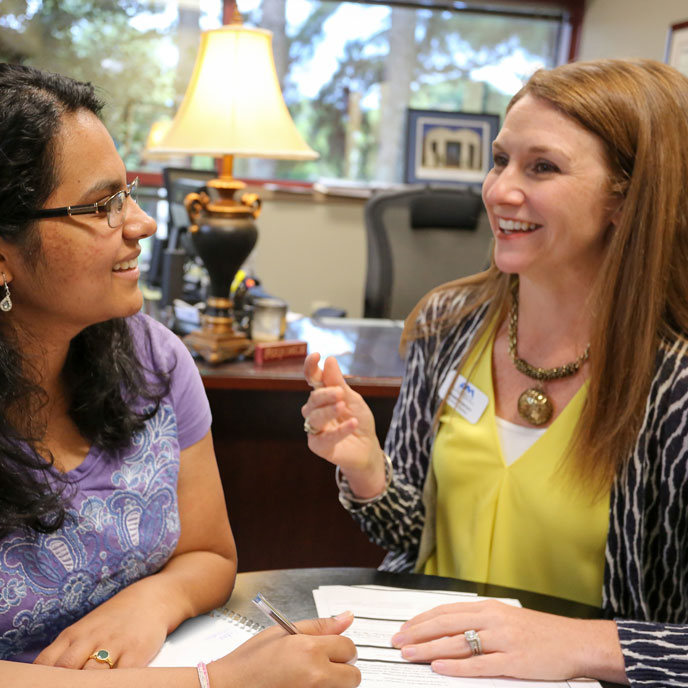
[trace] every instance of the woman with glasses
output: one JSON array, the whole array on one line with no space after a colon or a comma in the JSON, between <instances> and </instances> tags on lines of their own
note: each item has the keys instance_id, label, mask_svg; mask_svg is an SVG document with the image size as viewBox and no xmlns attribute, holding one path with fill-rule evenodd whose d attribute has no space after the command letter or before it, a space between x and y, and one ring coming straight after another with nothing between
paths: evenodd
<instances>
[{"instance_id":1,"label":"woman with glasses","mask_svg":"<svg viewBox=\"0 0 688 688\"><path fill-rule=\"evenodd\" d=\"M332 685L347 688L358 684L360 672L346 663L355 654L352 642L338 635L351 623L351 616L303 623L300 635L287 636L277 627L260 634L235 652L205 667L182 669L146 669L167 636L182 621L226 602L236 575L236 551L226 511L210 433L210 411L196 367L179 338L139 312L143 299L138 287L140 242L155 231L155 223L135 203L137 181L127 184L124 165L98 115L102 106L90 85L25 67L0 63L0 489L0 685L66 687L90 686L203 687Z\"/></svg>"}]
</instances>

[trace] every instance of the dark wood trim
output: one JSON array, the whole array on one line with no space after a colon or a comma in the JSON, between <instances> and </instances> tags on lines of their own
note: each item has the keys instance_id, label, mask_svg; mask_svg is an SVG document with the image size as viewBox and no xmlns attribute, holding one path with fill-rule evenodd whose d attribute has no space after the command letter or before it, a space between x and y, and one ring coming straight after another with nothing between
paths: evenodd
<instances>
[{"instance_id":1,"label":"dark wood trim","mask_svg":"<svg viewBox=\"0 0 688 688\"><path fill-rule=\"evenodd\" d=\"M269 179L242 179L247 185L260 187L269 186L273 186L285 189L311 190L313 186L312 182L293 180ZM162 172L139 170L134 169L127 172L127 183L130 183L135 177L139 178L141 186L152 187L160 187L164 186Z\"/></svg>"},{"instance_id":2,"label":"dark wood trim","mask_svg":"<svg viewBox=\"0 0 688 688\"><path fill-rule=\"evenodd\" d=\"M300 391L305 393L309 392L310 388L303 379L269 377L265 377L210 375L202 373L203 382L206 389L285 391ZM401 382L400 378L377 378L373 381L362 378L347 378L348 383L352 389L365 397L386 398L397 398Z\"/></svg>"}]
</instances>

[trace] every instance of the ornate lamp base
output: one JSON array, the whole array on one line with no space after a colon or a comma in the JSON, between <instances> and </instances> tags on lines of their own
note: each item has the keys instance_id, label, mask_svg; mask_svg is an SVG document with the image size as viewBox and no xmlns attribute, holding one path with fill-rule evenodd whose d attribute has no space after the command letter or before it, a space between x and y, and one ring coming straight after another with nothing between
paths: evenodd
<instances>
[{"instance_id":1,"label":"ornate lamp base","mask_svg":"<svg viewBox=\"0 0 688 688\"><path fill-rule=\"evenodd\" d=\"M254 348L250 340L243 335L234 332L226 333L219 333L201 329L192 332L183 339L195 352L200 354L205 360L211 363L219 363L234 359L243 354L248 353Z\"/></svg>"},{"instance_id":2,"label":"ornate lamp base","mask_svg":"<svg viewBox=\"0 0 688 688\"><path fill-rule=\"evenodd\" d=\"M254 194L243 194L239 200L234 199L234 193L243 189L245 184L231 176L232 156L225 156L223 163L223 173L220 178L208 182L206 191L188 194L184 201L191 223L189 230L193 243L207 270L210 280L210 294L206 302L207 307L202 319L202 327L186 336L185 341L190 348L210 363L219 363L236 358L242 354L252 352L253 344L244 334L234 330L233 305L229 298L230 286L236 273L255 245L258 236L254 221L260 210L260 199Z\"/></svg>"},{"instance_id":3,"label":"ornate lamp base","mask_svg":"<svg viewBox=\"0 0 688 688\"><path fill-rule=\"evenodd\" d=\"M210 297L208 301L208 308L212 314L202 316L202 328L192 332L184 338L185 343L194 351L199 354L207 361L211 363L219 363L236 358L243 354L251 353L254 345L246 336L233 328L233 318L228 314L232 304L229 299Z\"/></svg>"}]
</instances>

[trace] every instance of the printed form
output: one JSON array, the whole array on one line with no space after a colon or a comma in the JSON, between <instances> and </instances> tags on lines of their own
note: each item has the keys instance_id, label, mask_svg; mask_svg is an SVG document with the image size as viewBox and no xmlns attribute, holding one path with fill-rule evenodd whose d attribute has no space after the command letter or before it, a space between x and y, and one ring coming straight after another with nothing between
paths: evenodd
<instances>
[{"instance_id":1,"label":"printed form","mask_svg":"<svg viewBox=\"0 0 688 688\"><path fill-rule=\"evenodd\" d=\"M322 586L312 591L319 617L332 616L349 609L356 619L344 634L356 644L358 653L357 665L362 675L361 688L405 688L409 687L466 688L600 688L600 684L595 680L582 679L563 681L529 681L499 678L464 678L448 677L433 673L429 665L409 663L402 658L399 650L391 647L391 636L398 631L402 623L420 613L440 605L464 601L473 602L488 599L474 594L445 591L426 591L367 585L355 586ZM521 606L519 600L499 598L504 603Z\"/></svg>"}]
</instances>

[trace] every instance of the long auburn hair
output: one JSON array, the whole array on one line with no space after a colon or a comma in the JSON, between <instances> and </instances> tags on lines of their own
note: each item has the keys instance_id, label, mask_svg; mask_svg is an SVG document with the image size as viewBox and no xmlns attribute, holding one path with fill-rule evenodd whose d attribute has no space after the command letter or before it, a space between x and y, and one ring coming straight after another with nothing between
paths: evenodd
<instances>
[{"instance_id":1,"label":"long auburn hair","mask_svg":"<svg viewBox=\"0 0 688 688\"><path fill-rule=\"evenodd\" d=\"M41 241L35 222L29 219L46 201L58 183L55 142L64 114L85 110L98 116L103 106L91 85L25 66L0 63L0 238L19 246L26 260L34 265L41 260ZM66 478L60 482L50 470L53 460L47 461L38 453L45 430L38 418L47 401L47 394L38 381L32 361L24 352L8 315L0 316L0 537L18 529L51 532L59 528L65 518L69 484ZM111 449L127 446L135 432L143 428L145 420L153 416L169 386L166 372L156 374L157 382L147 383L144 371L137 357L129 327L124 319L114 319L87 327L72 340L63 372L71 400L69 413L82 435L96 446ZM148 409L140 413L132 403L143 399Z\"/></svg>"},{"instance_id":2,"label":"long auburn hair","mask_svg":"<svg viewBox=\"0 0 688 688\"><path fill-rule=\"evenodd\" d=\"M642 422L660 345L688 337L688 194L685 189L688 172L688 79L667 65L651 60L600 60L567 64L550 70L538 70L512 99L507 110L527 94L547 101L599 138L605 147L610 176L610 192L623 199L620 217L608 236L603 264L593 289L591 304L595 314L591 339L590 376L586 401L571 445L565 455L566 465L598 494L608 489L632 449ZM411 339L424 336L428 329L415 326L417 316L430 296L438 291L466 290L467 297L459 311L446 315L438 326L447 329L485 303L489 304L481 329L473 341L477 342L487 326L506 317L514 275L503 274L492 261L488 271L443 285L426 295L407 319L401 347ZM633 384L628 384L629 370L633 373Z\"/></svg>"}]
</instances>

